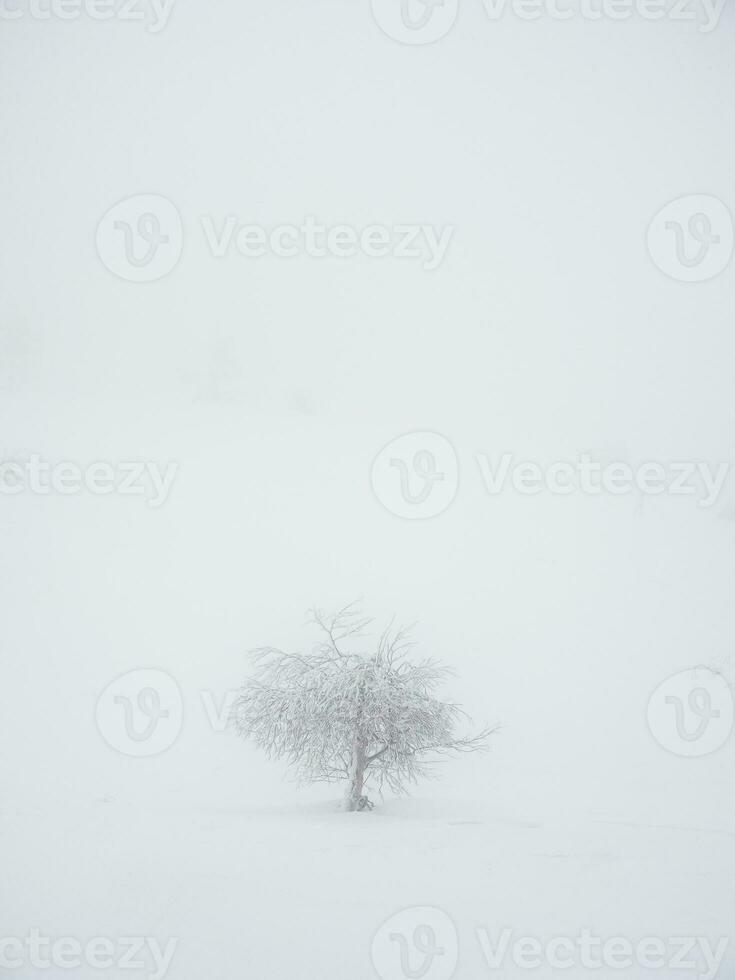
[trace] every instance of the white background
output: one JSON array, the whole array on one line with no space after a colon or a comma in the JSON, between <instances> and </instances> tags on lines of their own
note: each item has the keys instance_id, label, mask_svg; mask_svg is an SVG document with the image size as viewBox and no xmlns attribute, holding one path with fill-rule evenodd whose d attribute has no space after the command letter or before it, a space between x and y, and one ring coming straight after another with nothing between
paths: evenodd
<instances>
[{"instance_id":1,"label":"white background","mask_svg":"<svg viewBox=\"0 0 735 980\"><path fill-rule=\"evenodd\" d=\"M679 758L658 745L645 724L648 696L669 674L702 662L733 670L734 487L709 511L687 498L487 495L473 454L556 461L589 451L602 460L732 459L735 266L707 283L680 283L659 272L645 249L647 223L668 201L687 194L712 194L735 210L731 114L735 20L728 9L711 35L688 23L489 20L479 2L464 1L452 31L434 45L408 47L381 33L366 2L179 0L164 31L151 35L143 23L19 19L0 23L2 89L0 403L3 458L177 460L178 477L166 506L154 511L142 497L22 494L0 498L3 549L0 711L3 935L150 935L181 940L169 977L358 978L373 976L369 945L382 920L404 906L438 905L453 917L462 941L458 977L489 976L471 930L511 926L524 935L575 935L586 925L603 935L726 936L732 924L734 743L704 758ZM460 759L408 801L385 800L371 815L335 815L331 788L297 790L276 765L207 724L199 690L222 694L242 681L248 648L266 642L292 649L309 642L304 613L313 603L332 609L357 596L376 617L416 621L420 648L457 668L451 691L477 720L501 723L490 754ZM313 215L326 224L423 223L456 227L447 258L434 273L411 260L211 257L200 227L203 215L271 226ZM171 749L151 759L130 758L108 746L94 725L96 697L117 675L139 667L161 667L177 679L186 705L183 730ZM406 521L385 512L369 484L372 460L388 441L413 430L436 430L452 441L460 462L460 487L451 508L429 521ZM108 272L94 249L97 223L115 202L140 192L166 195L183 216L184 250L176 269L156 283L129 283Z\"/></svg>"}]
</instances>

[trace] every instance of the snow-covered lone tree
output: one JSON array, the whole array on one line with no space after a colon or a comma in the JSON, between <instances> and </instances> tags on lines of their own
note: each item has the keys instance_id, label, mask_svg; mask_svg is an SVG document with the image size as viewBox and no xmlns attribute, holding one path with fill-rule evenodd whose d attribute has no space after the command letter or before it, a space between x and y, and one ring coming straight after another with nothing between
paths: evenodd
<instances>
[{"instance_id":1,"label":"snow-covered lone tree","mask_svg":"<svg viewBox=\"0 0 735 980\"><path fill-rule=\"evenodd\" d=\"M438 755L485 749L493 729L486 728L465 737L455 731L464 714L457 705L437 699L434 692L450 671L436 660L407 660L411 644L407 629L386 628L371 653L346 650L362 639L371 621L360 614L352 603L331 617L314 609L311 616L320 636L310 653L287 653L271 646L254 650L254 671L242 688L232 710L231 721L238 735L255 742L271 757L285 759L303 782L346 782L343 808L351 812L370 806L364 793L368 785L403 792L420 777L429 775Z\"/></svg>"}]
</instances>

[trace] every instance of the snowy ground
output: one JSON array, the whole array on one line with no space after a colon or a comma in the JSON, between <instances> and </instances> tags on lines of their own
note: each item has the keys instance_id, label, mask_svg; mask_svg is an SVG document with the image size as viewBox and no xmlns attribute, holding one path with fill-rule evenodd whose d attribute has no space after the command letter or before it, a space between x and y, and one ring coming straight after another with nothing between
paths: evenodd
<instances>
[{"instance_id":1,"label":"snowy ground","mask_svg":"<svg viewBox=\"0 0 735 980\"><path fill-rule=\"evenodd\" d=\"M507 927L518 937L578 937L585 926L601 939L688 936L716 939L730 935L735 834L719 829L654 825L599 819L566 824L500 819L487 807L420 800L393 801L368 816L335 814L329 803L229 808L207 799L185 812L162 803L139 805L118 801L90 803L61 819L56 811L13 810L3 821L3 840L11 833L15 844L3 865L4 887L13 898L4 917L5 934L24 936L40 922L49 936L154 936L160 943L179 938L168 974L173 980L218 976L287 977L300 980L374 977L370 944L381 922L401 909L428 905L444 910L455 923L459 940L458 978L525 976L509 955L498 970L484 960L477 929L487 929L493 943ZM706 976L702 963L691 971L597 969L595 976ZM579 964L563 973L574 978L591 974ZM735 961L731 951L719 975L726 978ZM130 972L111 970L104 975L131 976ZM101 975L83 968L74 976ZM43 976L31 970L9 976ZM530 975L552 976L547 967ZM396 980L408 975L395 968Z\"/></svg>"}]
</instances>

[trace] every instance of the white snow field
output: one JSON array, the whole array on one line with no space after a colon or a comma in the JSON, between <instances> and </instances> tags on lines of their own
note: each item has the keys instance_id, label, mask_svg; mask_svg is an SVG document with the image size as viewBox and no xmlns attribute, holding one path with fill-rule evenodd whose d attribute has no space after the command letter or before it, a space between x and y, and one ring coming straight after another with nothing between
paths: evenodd
<instances>
[{"instance_id":1,"label":"white snow field","mask_svg":"<svg viewBox=\"0 0 735 980\"><path fill-rule=\"evenodd\" d=\"M478 931L485 931L495 946L507 929L513 940L532 936L544 944L556 936L576 941L585 928L603 941L626 936L632 944L653 936L669 946L669 960L680 946L675 937L707 937L715 950L721 937L730 937L734 834L715 827L691 827L591 817L574 821L535 821L497 817L491 807L431 800L391 801L371 814L336 814L328 803L302 802L295 795L281 806L223 805L207 793L201 801L184 808L153 800L92 802L61 814L56 808L12 808L3 819L3 839L15 842L3 866L7 909L3 917L4 935L26 937L36 925L49 937L74 936L83 944L93 937L155 937L163 950L172 936L178 940L166 975L186 980L216 975L310 978L377 977L370 955L373 935L384 920L403 909L430 906L446 911L456 927L459 953L457 978L553 976L547 965L532 972L515 964L510 950L497 968L487 963ZM710 976L701 953L685 969L599 968L592 976ZM72 976L157 976L159 965L146 954L138 970L79 968ZM576 952L564 974L575 978L591 975ZM47 970L7 971L22 978L49 975ZM731 976L733 957L729 950L718 976ZM386 975L397 980L410 976L395 963Z\"/></svg>"}]
</instances>

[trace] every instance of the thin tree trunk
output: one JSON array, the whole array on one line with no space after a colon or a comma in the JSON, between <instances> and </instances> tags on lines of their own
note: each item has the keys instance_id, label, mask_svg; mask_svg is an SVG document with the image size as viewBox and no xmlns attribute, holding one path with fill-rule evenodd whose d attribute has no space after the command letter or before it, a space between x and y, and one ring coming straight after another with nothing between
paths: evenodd
<instances>
[{"instance_id":1,"label":"thin tree trunk","mask_svg":"<svg viewBox=\"0 0 735 980\"><path fill-rule=\"evenodd\" d=\"M366 764L366 752L365 745L357 738L353 746L348 782L343 803L343 809L348 812L357 811L360 799L363 794L363 786Z\"/></svg>"}]
</instances>

